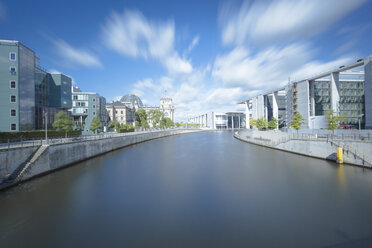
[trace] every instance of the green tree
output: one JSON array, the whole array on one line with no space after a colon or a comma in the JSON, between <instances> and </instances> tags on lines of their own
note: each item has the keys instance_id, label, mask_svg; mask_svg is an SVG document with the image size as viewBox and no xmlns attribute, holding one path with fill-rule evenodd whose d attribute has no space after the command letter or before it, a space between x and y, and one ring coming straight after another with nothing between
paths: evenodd
<instances>
[{"instance_id":1,"label":"green tree","mask_svg":"<svg viewBox=\"0 0 372 248\"><path fill-rule=\"evenodd\" d=\"M337 129L338 126L340 121L341 121L345 118L343 116L339 116L331 109L327 111L326 116L326 120L328 124L328 130L333 130Z\"/></svg>"},{"instance_id":2,"label":"green tree","mask_svg":"<svg viewBox=\"0 0 372 248\"><path fill-rule=\"evenodd\" d=\"M278 126L278 121L275 117L271 117L273 118L268 122L268 127L271 129L276 129Z\"/></svg>"},{"instance_id":3,"label":"green tree","mask_svg":"<svg viewBox=\"0 0 372 248\"><path fill-rule=\"evenodd\" d=\"M135 114L136 116L136 127L149 128L149 126L147 120L147 114L145 110L143 109L138 109Z\"/></svg>"},{"instance_id":4,"label":"green tree","mask_svg":"<svg viewBox=\"0 0 372 248\"><path fill-rule=\"evenodd\" d=\"M256 126L256 120L252 118L249 120L250 127L252 127Z\"/></svg>"},{"instance_id":5,"label":"green tree","mask_svg":"<svg viewBox=\"0 0 372 248\"><path fill-rule=\"evenodd\" d=\"M149 111L147 117L148 117L147 119L151 122L152 126L152 127L156 128L160 126L159 125L161 121L164 117L164 115L162 111L153 109Z\"/></svg>"},{"instance_id":6,"label":"green tree","mask_svg":"<svg viewBox=\"0 0 372 248\"><path fill-rule=\"evenodd\" d=\"M169 128L174 126L174 125L173 121L169 118L167 117L163 117L160 122L160 128Z\"/></svg>"},{"instance_id":7,"label":"green tree","mask_svg":"<svg viewBox=\"0 0 372 248\"><path fill-rule=\"evenodd\" d=\"M56 118L56 119L52 125L54 129L55 127L57 131L65 131L65 137L67 137L67 133L68 131L72 131L72 127L73 125L72 121L68 116L66 113L66 112L61 111L57 113Z\"/></svg>"},{"instance_id":8,"label":"green tree","mask_svg":"<svg viewBox=\"0 0 372 248\"><path fill-rule=\"evenodd\" d=\"M305 120L299 112L296 112L294 115L292 120L291 121L291 126L289 127L296 129L298 131L301 127L301 126L305 124Z\"/></svg>"},{"instance_id":9,"label":"green tree","mask_svg":"<svg viewBox=\"0 0 372 248\"><path fill-rule=\"evenodd\" d=\"M117 131L120 127L120 123L116 120L115 120L112 122L111 123L110 127L115 129Z\"/></svg>"},{"instance_id":10,"label":"green tree","mask_svg":"<svg viewBox=\"0 0 372 248\"><path fill-rule=\"evenodd\" d=\"M96 133L98 133L96 132L102 128L102 127L100 119L97 117L93 118L93 119L90 126L90 130Z\"/></svg>"},{"instance_id":11,"label":"green tree","mask_svg":"<svg viewBox=\"0 0 372 248\"><path fill-rule=\"evenodd\" d=\"M258 118L256 122L256 125L259 130L262 130L267 127L267 122L266 118Z\"/></svg>"}]
</instances>

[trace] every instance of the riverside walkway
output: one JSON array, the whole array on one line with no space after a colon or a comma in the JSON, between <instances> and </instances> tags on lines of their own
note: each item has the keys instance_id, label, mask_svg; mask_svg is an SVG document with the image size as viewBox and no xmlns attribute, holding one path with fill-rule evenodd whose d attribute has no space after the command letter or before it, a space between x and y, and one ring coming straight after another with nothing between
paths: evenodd
<instances>
[{"instance_id":1,"label":"riverside walkway","mask_svg":"<svg viewBox=\"0 0 372 248\"><path fill-rule=\"evenodd\" d=\"M337 147L343 147L344 163L372 168L372 139L371 135L340 134L336 134L296 133L283 132L278 130L263 131L255 130L243 130L235 132L234 136L238 139L250 143L289 152L296 153L307 156L336 161L336 151Z\"/></svg>"}]
</instances>

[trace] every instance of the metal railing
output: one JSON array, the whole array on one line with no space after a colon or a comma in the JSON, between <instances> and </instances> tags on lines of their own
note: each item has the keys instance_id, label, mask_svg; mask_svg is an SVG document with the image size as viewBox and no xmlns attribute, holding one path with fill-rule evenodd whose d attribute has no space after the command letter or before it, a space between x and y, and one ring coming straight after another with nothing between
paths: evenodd
<instances>
[{"instance_id":1,"label":"metal railing","mask_svg":"<svg viewBox=\"0 0 372 248\"><path fill-rule=\"evenodd\" d=\"M175 130L195 130L200 128L170 128L168 129L156 129L136 130L135 132L119 133L114 132L110 133L102 133L95 135L90 135L74 137L61 137L48 139L46 143L46 139L28 140L21 140L23 139L15 140L10 140L6 143L0 143L0 150L15 148L30 147L39 146L45 144L51 144L49 145L60 144L78 142L105 139L121 137L129 136L148 133L168 131Z\"/></svg>"}]
</instances>

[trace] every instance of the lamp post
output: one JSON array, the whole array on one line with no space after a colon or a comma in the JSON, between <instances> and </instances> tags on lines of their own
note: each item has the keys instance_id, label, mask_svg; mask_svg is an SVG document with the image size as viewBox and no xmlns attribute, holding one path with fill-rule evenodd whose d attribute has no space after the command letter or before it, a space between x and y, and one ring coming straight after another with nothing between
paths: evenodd
<instances>
[{"instance_id":1,"label":"lamp post","mask_svg":"<svg viewBox=\"0 0 372 248\"><path fill-rule=\"evenodd\" d=\"M358 118L359 130L361 130L361 119L364 115L365 114L362 114L358 115Z\"/></svg>"},{"instance_id":2,"label":"lamp post","mask_svg":"<svg viewBox=\"0 0 372 248\"><path fill-rule=\"evenodd\" d=\"M45 143L48 144L48 137L47 130L48 118L48 114L46 111L45 116Z\"/></svg>"}]
</instances>

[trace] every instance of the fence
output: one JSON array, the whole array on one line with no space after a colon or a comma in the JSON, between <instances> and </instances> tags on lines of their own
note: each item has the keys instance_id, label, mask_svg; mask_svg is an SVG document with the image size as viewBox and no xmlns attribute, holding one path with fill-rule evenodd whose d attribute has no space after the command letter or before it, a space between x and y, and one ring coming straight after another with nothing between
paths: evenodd
<instances>
[{"instance_id":1,"label":"fence","mask_svg":"<svg viewBox=\"0 0 372 248\"><path fill-rule=\"evenodd\" d=\"M120 137L129 136L146 133L156 132L170 130L194 130L198 128L172 128L170 129L156 129L138 130L134 132L122 133L101 133L97 135L82 136L67 138L62 137L58 138L48 139L46 143L46 139L40 140L29 140L25 141L21 140L10 140L6 143L0 143L0 150L15 148L25 147L38 146L45 144L60 144L76 142L80 142L92 140L96 140L112 138Z\"/></svg>"}]
</instances>

